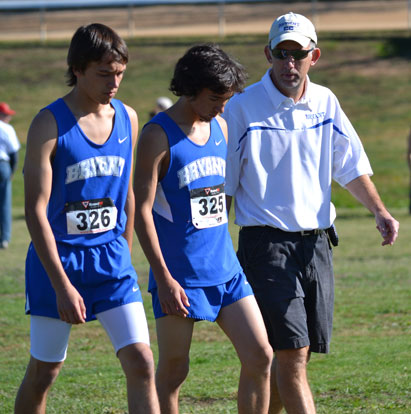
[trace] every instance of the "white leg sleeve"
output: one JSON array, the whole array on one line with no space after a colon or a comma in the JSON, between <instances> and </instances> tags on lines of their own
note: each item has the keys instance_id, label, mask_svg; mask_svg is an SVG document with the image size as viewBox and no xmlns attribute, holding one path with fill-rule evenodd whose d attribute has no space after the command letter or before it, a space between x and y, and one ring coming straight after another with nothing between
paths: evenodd
<instances>
[{"instance_id":1,"label":"white leg sleeve","mask_svg":"<svg viewBox=\"0 0 411 414\"><path fill-rule=\"evenodd\" d=\"M143 304L140 302L134 302L121 306L96 314L97 318L100 322L110 338L116 353L122 348L128 345L141 342L150 345L148 327Z\"/></svg>"},{"instance_id":2,"label":"white leg sleeve","mask_svg":"<svg viewBox=\"0 0 411 414\"><path fill-rule=\"evenodd\" d=\"M58 319L47 317L32 315L30 317L31 330L30 334L31 340L31 355L38 360L46 362L63 362L66 358L67 350L71 327L72 325Z\"/></svg>"}]
</instances>

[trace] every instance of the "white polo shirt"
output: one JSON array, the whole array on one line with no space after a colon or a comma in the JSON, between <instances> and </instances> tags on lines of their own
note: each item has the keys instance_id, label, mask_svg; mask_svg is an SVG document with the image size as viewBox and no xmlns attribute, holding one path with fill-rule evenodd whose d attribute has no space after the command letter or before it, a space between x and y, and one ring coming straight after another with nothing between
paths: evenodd
<instances>
[{"instance_id":1,"label":"white polo shirt","mask_svg":"<svg viewBox=\"0 0 411 414\"><path fill-rule=\"evenodd\" d=\"M358 177L365 174L372 175L372 169L359 138L350 122L342 110L336 97L329 89L310 82L308 78L306 92L300 101L296 103L291 99L281 94L274 85L268 71L262 79L231 99L227 105L223 115L227 122L229 138L226 177L226 193L235 197L236 223L241 226L251 226L268 225L287 231L294 231L329 228L336 216L335 208L331 202L331 184L333 179L343 186Z\"/></svg>"},{"instance_id":2,"label":"white polo shirt","mask_svg":"<svg viewBox=\"0 0 411 414\"><path fill-rule=\"evenodd\" d=\"M9 153L10 154L17 152L20 148L20 144L17 137L16 133L14 129L10 124L0 121L0 161L10 161Z\"/></svg>"}]
</instances>

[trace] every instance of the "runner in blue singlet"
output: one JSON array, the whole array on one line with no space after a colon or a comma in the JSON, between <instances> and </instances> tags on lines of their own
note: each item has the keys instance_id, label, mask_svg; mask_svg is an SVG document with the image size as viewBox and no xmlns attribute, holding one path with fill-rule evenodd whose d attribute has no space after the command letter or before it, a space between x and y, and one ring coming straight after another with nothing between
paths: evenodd
<instances>
[{"instance_id":1,"label":"runner in blue singlet","mask_svg":"<svg viewBox=\"0 0 411 414\"><path fill-rule=\"evenodd\" d=\"M230 97L242 89L245 79L244 69L215 45L199 45L190 49L177 63L170 89L180 98L174 106L154 117L143 129L138 146L134 182L136 197L136 212L135 229L151 267L149 285L156 319L159 353L156 381L161 410L165 414L178 412L179 390L188 373L189 350L195 321L202 320L216 321L232 342L242 364L238 397L239 412L267 413L269 401L269 373L272 355L262 317L249 284L236 257L228 230L224 188L227 145L227 130L225 122L219 115Z\"/></svg>"},{"instance_id":2,"label":"runner in blue singlet","mask_svg":"<svg viewBox=\"0 0 411 414\"><path fill-rule=\"evenodd\" d=\"M134 110L114 98L122 79L128 60L128 51L125 42L109 27L99 24L80 27L74 35L68 53L68 84L73 87L71 91L42 110L33 121L28 134L26 157L24 168L26 219L32 242L29 247L26 262L26 312L31 316L31 356L26 373L16 398L15 413L45 413L47 394L61 369L66 356L71 325L84 323L97 318L107 332L123 368L127 381L129 413L159 413L159 405L154 382L154 364L149 342L148 328L136 275L131 262L134 215L134 196L130 178L138 127L137 115Z\"/></svg>"}]
</instances>

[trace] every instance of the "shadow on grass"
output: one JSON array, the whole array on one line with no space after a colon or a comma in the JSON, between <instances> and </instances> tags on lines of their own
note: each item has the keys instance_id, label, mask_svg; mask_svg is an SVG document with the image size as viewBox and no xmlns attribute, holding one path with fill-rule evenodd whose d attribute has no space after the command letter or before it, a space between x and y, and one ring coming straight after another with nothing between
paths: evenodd
<instances>
[{"instance_id":1,"label":"shadow on grass","mask_svg":"<svg viewBox=\"0 0 411 414\"><path fill-rule=\"evenodd\" d=\"M382 58L388 59L394 57L400 57L411 61L411 36L407 37L394 37L386 39L380 46L379 55Z\"/></svg>"},{"instance_id":2,"label":"shadow on grass","mask_svg":"<svg viewBox=\"0 0 411 414\"><path fill-rule=\"evenodd\" d=\"M17 213L19 214L13 215L13 220L18 221L25 221L25 215L21 213Z\"/></svg>"}]
</instances>

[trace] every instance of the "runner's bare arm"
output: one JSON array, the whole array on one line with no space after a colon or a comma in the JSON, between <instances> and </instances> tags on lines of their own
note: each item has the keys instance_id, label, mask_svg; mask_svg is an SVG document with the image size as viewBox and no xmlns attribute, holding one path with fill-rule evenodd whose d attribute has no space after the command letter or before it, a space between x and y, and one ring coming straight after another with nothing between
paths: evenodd
<instances>
[{"instance_id":1,"label":"runner's bare arm","mask_svg":"<svg viewBox=\"0 0 411 414\"><path fill-rule=\"evenodd\" d=\"M226 121L220 116L217 116L216 118L219 123L225 137L226 141L227 143L228 141L228 130ZM232 201L232 197L228 195L226 195L226 205L227 215L229 215Z\"/></svg>"},{"instance_id":2,"label":"runner's bare arm","mask_svg":"<svg viewBox=\"0 0 411 414\"><path fill-rule=\"evenodd\" d=\"M127 220L125 232L123 233L123 237L127 240L129 247L131 253L132 248L134 231L135 202L133 187L133 167L131 169L128 192L126 201L125 210L127 216ZM134 152L137 141L138 129L138 120L137 113L129 106L125 105L130 118L132 129L132 153L133 151L132 160L132 167L134 164Z\"/></svg>"},{"instance_id":3,"label":"runner's bare arm","mask_svg":"<svg viewBox=\"0 0 411 414\"><path fill-rule=\"evenodd\" d=\"M188 313L186 306L190 305L183 289L177 281L173 278L168 269L162 254L152 214L152 210L158 183L161 179L168 164L168 140L162 128L154 124L150 124L143 129L138 143L134 179L134 188L136 204L135 221L135 229L143 250L150 264L157 283L159 299L164 313L185 317Z\"/></svg>"},{"instance_id":4,"label":"runner's bare arm","mask_svg":"<svg viewBox=\"0 0 411 414\"><path fill-rule=\"evenodd\" d=\"M51 192L52 182L52 161L56 147L57 139L57 125L50 111L44 110L37 115L31 125L28 134L26 156L24 166L25 212L27 226L37 253L49 277L56 294L58 311L62 320L72 324L85 323L86 311L83 299L71 283L63 268L58 252L55 239L47 217L47 208Z\"/></svg>"}]
</instances>

